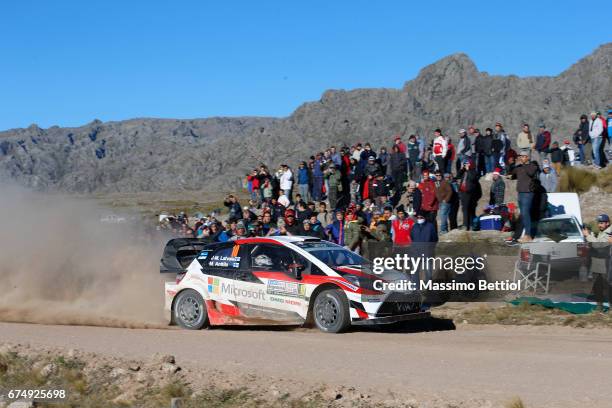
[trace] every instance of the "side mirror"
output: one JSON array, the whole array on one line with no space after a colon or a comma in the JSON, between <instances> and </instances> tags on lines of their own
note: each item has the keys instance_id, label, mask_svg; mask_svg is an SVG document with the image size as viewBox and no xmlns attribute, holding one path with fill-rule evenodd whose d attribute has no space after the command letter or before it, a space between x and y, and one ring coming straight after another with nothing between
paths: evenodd
<instances>
[{"instance_id":1,"label":"side mirror","mask_svg":"<svg viewBox=\"0 0 612 408\"><path fill-rule=\"evenodd\" d=\"M301 280L302 278L302 272L304 271L305 267L304 265L300 264L291 264L289 267L290 272L292 273L297 280Z\"/></svg>"}]
</instances>

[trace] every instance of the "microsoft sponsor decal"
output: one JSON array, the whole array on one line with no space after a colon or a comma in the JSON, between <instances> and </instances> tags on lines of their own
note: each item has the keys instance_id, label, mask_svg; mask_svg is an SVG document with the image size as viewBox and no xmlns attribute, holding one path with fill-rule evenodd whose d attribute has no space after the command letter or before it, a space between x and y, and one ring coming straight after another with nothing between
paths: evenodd
<instances>
[{"instance_id":1,"label":"microsoft sponsor decal","mask_svg":"<svg viewBox=\"0 0 612 408\"><path fill-rule=\"evenodd\" d=\"M250 299L265 300L265 291L261 289L255 291L247 289L236 287L233 283L229 283L221 282L219 278L208 277L208 289L209 293L218 294L227 294L235 296L237 298L245 298Z\"/></svg>"}]
</instances>

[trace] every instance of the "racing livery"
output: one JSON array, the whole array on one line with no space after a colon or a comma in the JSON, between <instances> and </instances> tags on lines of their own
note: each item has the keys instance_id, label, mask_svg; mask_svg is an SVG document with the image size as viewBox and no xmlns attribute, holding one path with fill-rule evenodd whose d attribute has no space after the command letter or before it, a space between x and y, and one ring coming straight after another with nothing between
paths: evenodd
<instances>
[{"instance_id":1,"label":"racing livery","mask_svg":"<svg viewBox=\"0 0 612 408\"><path fill-rule=\"evenodd\" d=\"M396 292L374 290L373 280L391 281L405 279L406 275L396 271L387 271L378 275L372 274L367 260L336 244L310 237L279 236L246 238L228 242L206 244L197 239L176 239L168 242L161 263L161 273L177 273L176 282L165 282L165 312L168 319L186 329L199 329L209 325L301 325L311 321L322 331L335 333L344 331L351 325L392 323L430 316L417 291Z\"/></svg>"}]
</instances>

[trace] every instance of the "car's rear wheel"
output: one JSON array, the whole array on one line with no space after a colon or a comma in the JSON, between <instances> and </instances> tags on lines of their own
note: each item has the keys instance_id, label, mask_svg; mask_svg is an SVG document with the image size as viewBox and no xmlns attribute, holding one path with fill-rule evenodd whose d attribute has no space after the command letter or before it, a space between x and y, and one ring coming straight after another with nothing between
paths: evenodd
<instances>
[{"instance_id":1,"label":"car's rear wheel","mask_svg":"<svg viewBox=\"0 0 612 408\"><path fill-rule=\"evenodd\" d=\"M178 294L174 307L173 313L174 321L183 328L193 330L197 330L203 328L208 322L208 317L206 307L203 298L197 291L190 289L186 289Z\"/></svg>"},{"instance_id":2,"label":"car's rear wheel","mask_svg":"<svg viewBox=\"0 0 612 408\"><path fill-rule=\"evenodd\" d=\"M313 318L316 325L321 331L332 333L339 333L347 330L350 325L350 314L348 304L348 300L343 292L339 289L327 289L318 294L314 302L313 309Z\"/></svg>"}]
</instances>

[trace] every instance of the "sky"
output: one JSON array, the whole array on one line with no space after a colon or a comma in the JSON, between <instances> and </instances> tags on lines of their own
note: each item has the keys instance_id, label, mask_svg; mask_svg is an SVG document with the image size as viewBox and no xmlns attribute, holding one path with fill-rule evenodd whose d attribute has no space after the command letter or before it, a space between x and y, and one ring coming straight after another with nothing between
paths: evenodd
<instances>
[{"instance_id":1,"label":"sky","mask_svg":"<svg viewBox=\"0 0 612 408\"><path fill-rule=\"evenodd\" d=\"M0 2L0 130L28 126L34 123L44 128L52 126L79 126L97 119L108 121L138 117L199 118L214 116L287 116L304 102L318 100L325 90L382 87L401 88L406 81L415 77L421 68L449 54L463 52L469 55L480 70L493 74L556 75L604 43L612 41L610 23L591 24L592 11L577 1L394 1L315 1L208 1L23 0Z\"/></svg>"}]
</instances>

